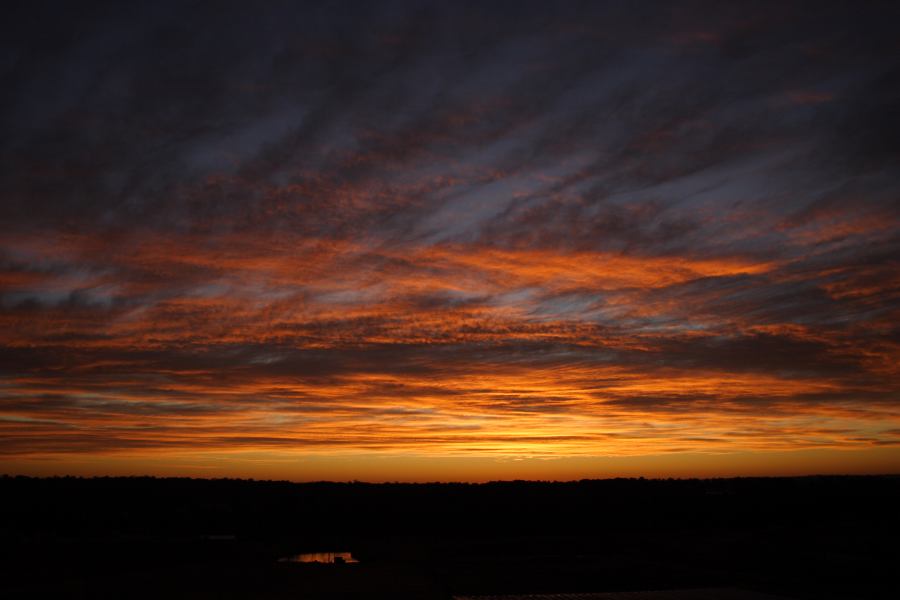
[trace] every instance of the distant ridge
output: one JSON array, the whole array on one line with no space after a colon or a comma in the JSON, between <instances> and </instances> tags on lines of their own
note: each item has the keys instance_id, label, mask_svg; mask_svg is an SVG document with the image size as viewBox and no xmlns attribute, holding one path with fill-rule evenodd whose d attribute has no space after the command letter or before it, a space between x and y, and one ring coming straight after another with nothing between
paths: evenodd
<instances>
[{"instance_id":1,"label":"distant ridge","mask_svg":"<svg viewBox=\"0 0 900 600\"><path fill-rule=\"evenodd\" d=\"M454 600L788 600L784 597L775 596L737 589L723 588L652 591L622 592L538 594L506 595L454 596Z\"/></svg>"}]
</instances>

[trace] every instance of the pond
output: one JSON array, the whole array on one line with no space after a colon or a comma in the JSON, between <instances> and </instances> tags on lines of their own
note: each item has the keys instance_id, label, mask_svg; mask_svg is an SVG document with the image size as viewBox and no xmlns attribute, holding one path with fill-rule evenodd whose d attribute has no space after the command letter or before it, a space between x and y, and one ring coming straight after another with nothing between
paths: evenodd
<instances>
[{"instance_id":1,"label":"pond","mask_svg":"<svg viewBox=\"0 0 900 600\"><path fill-rule=\"evenodd\" d=\"M358 563L359 561L352 557L351 552L318 552L314 553L303 553L279 559L279 562L304 563L344 564Z\"/></svg>"}]
</instances>

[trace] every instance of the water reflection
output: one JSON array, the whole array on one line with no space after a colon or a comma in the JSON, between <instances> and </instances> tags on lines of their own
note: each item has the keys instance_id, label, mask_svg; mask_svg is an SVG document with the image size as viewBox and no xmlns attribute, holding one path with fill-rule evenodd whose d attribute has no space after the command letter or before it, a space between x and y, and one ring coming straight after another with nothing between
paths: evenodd
<instances>
[{"instance_id":1,"label":"water reflection","mask_svg":"<svg viewBox=\"0 0 900 600\"><path fill-rule=\"evenodd\" d=\"M304 553L287 557L280 559L280 562L311 563L344 564L358 563L359 561L353 558L350 552L318 552L316 553Z\"/></svg>"}]
</instances>

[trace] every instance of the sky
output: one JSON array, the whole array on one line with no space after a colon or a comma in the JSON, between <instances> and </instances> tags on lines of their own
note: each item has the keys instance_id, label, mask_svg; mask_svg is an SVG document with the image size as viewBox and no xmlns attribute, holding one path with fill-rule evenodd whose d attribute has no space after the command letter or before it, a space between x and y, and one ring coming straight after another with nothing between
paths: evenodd
<instances>
[{"instance_id":1,"label":"sky","mask_svg":"<svg viewBox=\"0 0 900 600\"><path fill-rule=\"evenodd\" d=\"M896 2L161 2L31 2L4 9L0 49L0 472L15 474L129 474L388 481L900 472L900 40Z\"/></svg>"}]
</instances>

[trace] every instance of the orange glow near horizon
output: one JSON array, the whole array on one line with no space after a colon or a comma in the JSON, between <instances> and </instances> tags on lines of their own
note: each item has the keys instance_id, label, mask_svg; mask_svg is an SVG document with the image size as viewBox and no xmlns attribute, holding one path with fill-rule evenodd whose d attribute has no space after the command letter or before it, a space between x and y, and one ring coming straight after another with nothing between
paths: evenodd
<instances>
[{"instance_id":1,"label":"orange glow near horizon","mask_svg":"<svg viewBox=\"0 0 900 600\"><path fill-rule=\"evenodd\" d=\"M879 456L895 456L888 447L900 441L900 410L892 403L858 399L888 397L897 390L891 379L745 368L736 358L717 365L717 348L732 336L821 346L825 352L871 364L870 370L893 369L896 347L854 347L843 332L814 330L790 323L759 325L738 314L705 313L694 306L717 298L659 299L659 293L698 279L760 274L777 279L791 266L757 262L447 247L411 248L387 254L350 244L306 239L295 245L279 238L266 245L237 238L218 251L169 237L152 239L105 259L135 270L138 281L97 279L89 285L96 293L157 294L161 300L135 309L110 307L99 329L95 310L56 312L48 309L27 319L4 316L4 345L28 353L44 346L59 362L4 379L6 403L1 424L10 471L51 473L66 456L72 464L87 458L100 471L129 457L131 473L161 468L167 459L183 465L184 473L244 474L294 479L334 477L428 479L429 466L416 460L450 461L434 475L469 480L504 476L503 468L536 477L565 472L560 461L582 459L582 475L614 473L601 465L630 458L636 474L649 467L639 457L655 456L653 474L707 472L713 456L753 454L736 472L762 472L768 453L782 453L784 465L769 465L769 472L794 472L790 452L821 451L821 462L802 462L815 473L839 470L841 452L881 448ZM50 247L34 239L17 242L50 263L105 254L95 238L71 236ZM171 297L166 290L187 271L204 293ZM603 304L554 305L555 299L583 293L608 298ZM409 459L386 458L368 471L354 468L361 452ZM709 352L683 367L665 360L669 353ZM48 292L71 284L50 276L41 283ZM175 459L193 452L204 458L196 468ZM223 467L236 452L260 457ZM318 470L304 472L305 458L312 458ZM615 323L637 320L649 325L626 327ZM38 285L7 278L8 285Z\"/></svg>"}]
</instances>

